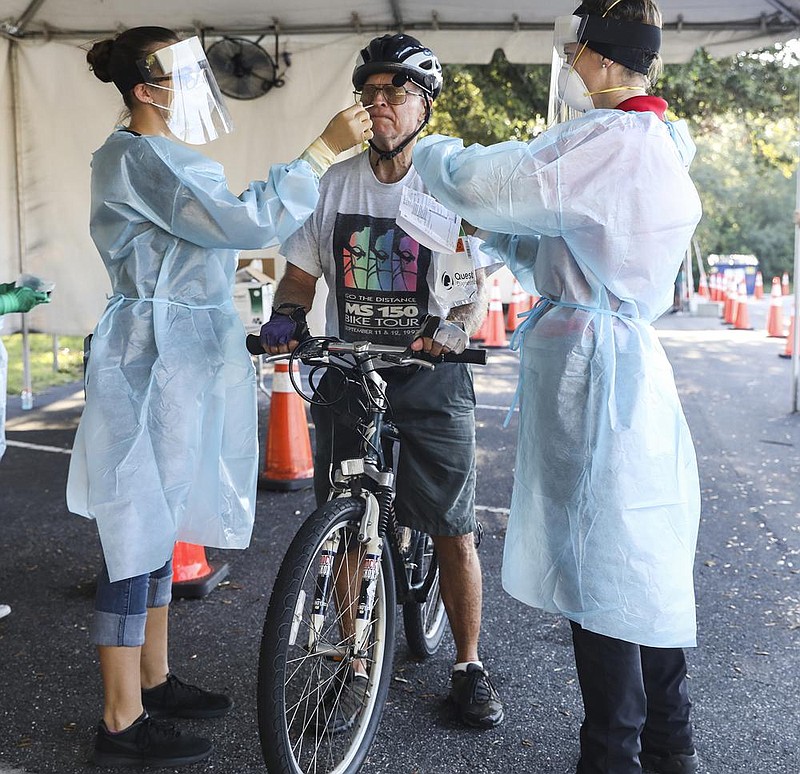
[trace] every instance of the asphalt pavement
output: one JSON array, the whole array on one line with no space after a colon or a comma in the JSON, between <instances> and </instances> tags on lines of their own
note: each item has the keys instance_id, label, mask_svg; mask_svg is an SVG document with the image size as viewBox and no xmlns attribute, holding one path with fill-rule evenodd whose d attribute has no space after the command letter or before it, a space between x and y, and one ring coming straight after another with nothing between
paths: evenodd
<instances>
[{"instance_id":1,"label":"asphalt pavement","mask_svg":"<svg viewBox=\"0 0 800 774\"><path fill-rule=\"evenodd\" d=\"M791 362L779 357L786 343L764 334L767 300L750 304L754 331L732 331L714 318L680 313L663 317L656 325L671 362L698 453L704 502L696 565L699 647L688 652L697 742L705 774L798 774L800 763L800 415L791 414ZM16 398L9 399L8 449L0 467L0 601L12 605L12 614L0 622L0 774L74 774L85 771L102 702L97 660L87 634L100 549L93 524L66 511L64 496L69 452L82 405L81 385L73 384L38 396L33 411L21 412ZM390 700L363 774L573 773L577 756L581 705L566 622L513 601L501 589L500 570L516 443L516 416L506 430L501 425L516 385L517 357L506 350L492 350L488 366L475 369L478 404L478 515L486 530L481 552L484 580L483 658L506 704L506 722L492 731L465 730L455 723L445 702L453 642L447 639L439 654L422 663L412 660L399 632ZM227 719L184 722L186 728L212 737L217 748L212 760L182 770L223 774L263 772L255 719L255 676L263 619L278 564L313 499L309 489L293 493L259 492L253 544L244 552L207 551L212 563L228 562L230 578L203 600L177 600L172 604L171 668L186 680L229 693L237 705Z\"/></svg>"}]
</instances>

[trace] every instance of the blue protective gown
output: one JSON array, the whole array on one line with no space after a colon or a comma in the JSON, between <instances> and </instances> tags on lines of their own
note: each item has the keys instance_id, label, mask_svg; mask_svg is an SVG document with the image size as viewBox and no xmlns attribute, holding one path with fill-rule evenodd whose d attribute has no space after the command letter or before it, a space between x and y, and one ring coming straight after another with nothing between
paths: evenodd
<instances>
[{"instance_id":1,"label":"blue protective gown","mask_svg":"<svg viewBox=\"0 0 800 774\"><path fill-rule=\"evenodd\" d=\"M117 131L93 154L91 233L111 279L113 294L94 332L86 376L86 405L76 436L67 484L67 500L70 511L96 520L111 582L159 569L171 555L176 540L214 547L241 548L248 546L253 524L258 462L255 372L244 343L246 334L231 300L238 250L260 248L285 240L312 212L318 199L318 179L305 160L271 168L268 180L254 182L238 197L229 192L221 165L169 139Z\"/></svg>"},{"instance_id":2,"label":"blue protective gown","mask_svg":"<svg viewBox=\"0 0 800 774\"><path fill-rule=\"evenodd\" d=\"M520 425L514 488L504 555L503 582L507 592L527 604L564 615L589 630L625 641L656 647L692 646L696 640L693 564L700 510L699 484L694 449L676 391L672 370L651 324L672 302L673 282L701 214L699 198L686 170L694 148L682 123L670 127L652 113L597 110L551 129L529 144L515 142L463 149L460 141L438 136L423 139L414 151L414 164L433 196L475 225L492 232L483 247L503 258L529 292L538 291L545 299L521 332Z\"/></svg>"}]
</instances>

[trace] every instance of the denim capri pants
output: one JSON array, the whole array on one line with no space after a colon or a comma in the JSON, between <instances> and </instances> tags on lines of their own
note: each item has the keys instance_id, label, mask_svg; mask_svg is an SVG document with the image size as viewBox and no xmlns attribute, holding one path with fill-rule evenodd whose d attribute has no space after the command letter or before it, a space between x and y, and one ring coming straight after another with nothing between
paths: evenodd
<instances>
[{"instance_id":1,"label":"denim capri pants","mask_svg":"<svg viewBox=\"0 0 800 774\"><path fill-rule=\"evenodd\" d=\"M94 615L90 631L92 643L99 646L117 646L136 647L144 644L147 609L166 606L171 602L172 588L172 561L170 558L163 567L153 572L114 582L110 581L105 561L98 576Z\"/></svg>"}]
</instances>

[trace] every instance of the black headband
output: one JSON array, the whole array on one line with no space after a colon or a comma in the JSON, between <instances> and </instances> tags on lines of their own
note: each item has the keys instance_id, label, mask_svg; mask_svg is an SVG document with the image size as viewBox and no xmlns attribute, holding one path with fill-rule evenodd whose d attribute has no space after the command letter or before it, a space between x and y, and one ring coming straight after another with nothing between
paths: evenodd
<instances>
[{"instance_id":1,"label":"black headband","mask_svg":"<svg viewBox=\"0 0 800 774\"><path fill-rule=\"evenodd\" d=\"M573 13L584 20L579 30L579 42L585 43L594 51L630 69L646 75L661 46L661 29L657 26L635 21L625 21L588 13L581 13L583 5Z\"/></svg>"}]
</instances>

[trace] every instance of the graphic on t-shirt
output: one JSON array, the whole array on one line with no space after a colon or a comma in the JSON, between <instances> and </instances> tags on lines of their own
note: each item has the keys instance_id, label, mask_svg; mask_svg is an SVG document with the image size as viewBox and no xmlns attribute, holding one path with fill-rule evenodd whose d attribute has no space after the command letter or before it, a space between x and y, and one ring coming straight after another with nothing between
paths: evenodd
<instances>
[{"instance_id":1,"label":"graphic on t-shirt","mask_svg":"<svg viewBox=\"0 0 800 774\"><path fill-rule=\"evenodd\" d=\"M397 228L393 228L383 233L373 236L372 226L368 225L350 236L348 246L343 249L344 281L346 287L373 290L398 290L415 291L417 282L417 264L420 245L413 239ZM402 235L395 248L394 241L396 231Z\"/></svg>"},{"instance_id":2,"label":"graphic on t-shirt","mask_svg":"<svg viewBox=\"0 0 800 774\"><path fill-rule=\"evenodd\" d=\"M358 214L338 214L334 225L333 246L339 296L339 328L342 338L348 340L366 339L377 342L405 345L427 311L428 289L426 278L431 259L431 252L403 231L392 218L372 218Z\"/></svg>"}]
</instances>

